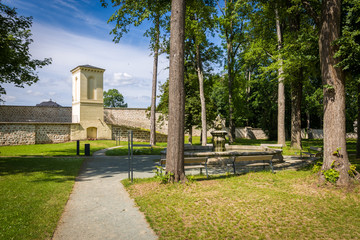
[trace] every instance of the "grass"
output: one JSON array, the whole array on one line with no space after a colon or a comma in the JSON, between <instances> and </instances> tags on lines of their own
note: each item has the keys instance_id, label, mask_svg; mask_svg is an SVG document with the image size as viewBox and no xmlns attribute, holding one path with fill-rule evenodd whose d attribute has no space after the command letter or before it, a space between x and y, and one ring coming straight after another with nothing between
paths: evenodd
<instances>
[{"instance_id":1,"label":"grass","mask_svg":"<svg viewBox=\"0 0 360 240\"><path fill-rule=\"evenodd\" d=\"M51 239L53 233L59 220L64 208L83 160L80 158L4 158L0 158L0 239Z\"/></svg>"},{"instance_id":2,"label":"grass","mask_svg":"<svg viewBox=\"0 0 360 240\"><path fill-rule=\"evenodd\" d=\"M360 235L360 186L348 191L330 186L318 186L316 177L309 171L283 171L276 174L268 172L249 173L241 176L223 177L217 177L207 180L203 177L198 177L197 181L189 184L161 184L155 179L137 180L131 185L126 179L122 182L145 214L148 221L160 239L358 239Z\"/></svg>"},{"instance_id":3,"label":"grass","mask_svg":"<svg viewBox=\"0 0 360 240\"><path fill-rule=\"evenodd\" d=\"M235 144L242 145L258 145L258 146L263 143L275 144L278 142L276 141L262 140L242 139L236 139L236 140ZM321 139L303 139L302 142L302 147L304 152L304 150L308 150L310 146L317 147L323 147L323 140ZM290 148L290 141L287 141L285 147L283 147L283 155L292 155L292 156L301 154L299 150ZM347 150L348 154L356 154L356 139L347 139Z\"/></svg>"},{"instance_id":4,"label":"grass","mask_svg":"<svg viewBox=\"0 0 360 240\"><path fill-rule=\"evenodd\" d=\"M5 146L0 146L0 156L76 156L76 141L72 142L53 144L45 144L27 145ZM91 154L99 150L106 148L112 147L116 145L116 142L113 140L99 140L95 141L80 141L80 155L84 155L84 144L90 144L90 150Z\"/></svg>"},{"instance_id":5,"label":"grass","mask_svg":"<svg viewBox=\"0 0 360 240\"><path fill-rule=\"evenodd\" d=\"M152 149L149 147L133 147L133 154L136 155L158 155L162 154L160 152L164 150L165 147L166 149L167 143L157 143ZM106 155L109 156L117 156L128 155L128 142L121 142L122 147L117 148L106 151ZM148 144L150 143L142 142L135 142L132 144Z\"/></svg>"},{"instance_id":6,"label":"grass","mask_svg":"<svg viewBox=\"0 0 360 240\"><path fill-rule=\"evenodd\" d=\"M50 144L24 145L12 146L0 146L0 156L76 156L76 142L66 142L68 143ZM116 141L112 140L99 140L95 141L80 141L80 155L84 155L84 144L88 143L90 144L91 154L94 152L102 149L116 146ZM167 143L157 143L152 152L148 147L135 147L134 155L159 155L162 150L167 147ZM129 143L121 141L122 147L107 151L105 155L111 156L128 155L127 144ZM242 145L259 145L263 143L276 143L276 141L243 139L236 139L235 144ZM303 150L308 150L309 146L319 147L323 147L323 143L322 139L302 139ZM288 141L283 149L283 155L299 155L301 151L290 148L290 142ZM356 140L352 139L347 139L347 150L349 154L356 154ZM200 137L193 137L193 145L200 145ZM134 144L150 144L145 142L134 142ZM207 142L211 144L211 137L209 137ZM188 143L187 138L184 143Z\"/></svg>"}]
</instances>

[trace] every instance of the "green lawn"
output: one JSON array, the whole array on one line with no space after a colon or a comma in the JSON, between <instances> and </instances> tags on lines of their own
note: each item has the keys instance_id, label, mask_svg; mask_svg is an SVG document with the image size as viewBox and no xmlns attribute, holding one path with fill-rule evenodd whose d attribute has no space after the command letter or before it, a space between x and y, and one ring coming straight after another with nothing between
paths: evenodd
<instances>
[{"instance_id":1,"label":"green lawn","mask_svg":"<svg viewBox=\"0 0 360 240\"><path fill-rule=\"evenodd\" d=\"M129 184L128 180L124 180L125 186L145 214L146 218L160 239L359 239L360 233L360 187L358 186L349 191L336 188L332 186L318 186L316 176L309 171L282 171L275 174L268 172L262 172L250 173L238 176L212 178L208 180L203 177L198 177L198 180L189 184L161 184L155 179L136 180L134 185Z\"/></svg>"},{"instance_id":2,"label":"green lawn","mask_svg":"<svg viewBox=\"0 0 360 240\"><path fill-rule=\"evenodd\" d=\"M0 159L0 239L51 239L53 233L56 227L64 208L83 160L82 158L6 158L4 157Z\"/></svg>"},{"instance_id":3,"label":"green lawn","mask_svg":"<svg viewBox=\"0 0 360 240\"><path fill-rule=\"evenodd\" d=\"M53 144L44 144L28 145L6 146L0 146L0 156L76 156L76 141L72 142ZM80 155L84 155L84 144L90 144L91 154L96 151L106 148L112 147L116 145L116 142L113 140L98 140L96 141L80 141Z\"/></svg>"},{"instance_id":4,"label":"green lawn","mask_svg":"<svg viewBox=\"0 0 360 240\"><path fill-rule=\"evenodd\" d=\"M0 156L76 156L76 142L66 142L68 143L50 144L24 145L14 146L0 146ZM105 148L114 147L117 143L113 140L99 140L95 141L80 141L80 155L84 155L84 144L88 143L90 144L91 154L94 152ZM157 143L152 152L150 148L134 147L134 154L139 155L158 155L167 145L167 143ZM235 144L244 145L259 145L263 143L276 143L276 141L241 139L236 139ZM128 142L123 141L120 143L123 147L109 151L105 154L110 156L127 155L128 153L127 146ZM313 139L309 140L305 139L302 142L303 150L307 150L310 146L323 147L323 141L320 139ZM300 151L296 150L290 148L290 142L287 140L286 145L283 149L283 155L299 155ZM347 139L347 149L349 154L356 154L356 140L352 139ZM200 145L200 137L193 137L193 145ZM136 142L133 144L150 144L145 142ZM208 143L211 143L211 137L208 138ZM185 143L188 143L186 137Z\"/></svg>"}]
</instances>

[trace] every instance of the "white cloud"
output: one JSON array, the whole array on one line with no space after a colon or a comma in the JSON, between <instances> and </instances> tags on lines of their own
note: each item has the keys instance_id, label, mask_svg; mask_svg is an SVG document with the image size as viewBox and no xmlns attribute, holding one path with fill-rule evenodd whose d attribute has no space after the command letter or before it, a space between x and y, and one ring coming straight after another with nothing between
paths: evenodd
<instances>
[{"instance_id":1,"label":"white cloud","mask_svg":"<svg viewBox=\"0 0 360 240\"><path fill-rule=\"evenodd\" d=\"M30 86L25 86L25 89L15 87L9 84L5 86L8 94L16 97L13 104L20 105L34 105L41 102L42 98L54 98L61 106L71 106L72 92L71 75L70 70L79 65L88 64L106 69L104 76L104 90L117 87L121 93L129 99L127 102L130 107L146 107L150 105L150 101L146 101L138 96L151 96L152 67L153 59L149 55L149 51L146 47L121 44L114 44L113 42L99 39L81 36L61 29L46 25L34 24L32 31L34 41L31 47L32 56L37 59L42 59L48 57L52 58L52 64L43 68L38 70L40 81ZM159 59L159 71L167 67L168 61L164 56ZM167 79L168 70L163 70L158 77L159 81L163 82ZM31 93L31 99L25 97Z\"/></svg>"},{"instance_id":2,"label":"white cloud","mask_svg":"<svg viewBox=\"0 0 360 240\"><path fill-rule=\"evenodd\" d=\"M35 91L34 93L34 91L30 89L31 90L27 90L26 93L31 96L41 96L44 94L38 91Z\"/></svg>"},{"instance_id":3,"label":"white cloud","mask_svg":"<svg viewBox=\"0 0 360 240\"><path fill-rule=\"evenodd\" d=\"M15 96L8 95L5 95L1 96L6 103L11 103L15 102L16 98Z\"/></svg>"}]
</instances>

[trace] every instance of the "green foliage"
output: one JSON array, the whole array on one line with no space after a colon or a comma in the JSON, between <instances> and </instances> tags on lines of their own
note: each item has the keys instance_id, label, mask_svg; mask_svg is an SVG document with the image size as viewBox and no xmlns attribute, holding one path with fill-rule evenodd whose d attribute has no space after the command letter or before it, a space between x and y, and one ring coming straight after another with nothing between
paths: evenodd
<instances>
[{"instance_id":1,"label":"green foliage","mask_svg":"<svg viewBox=\"0 0 360 240\"><path fill-rule=\"evenodd\" d=\"M108 91L104 91L103 95L104 107L125 107L125 109L128 105L124 102L124 98L122 94L116 89L109 89Z\"/></svg>"},{"instance_id":2,"label":"green foliage","mask_svg":"<svg viewBox=\"0 0 360 240\"><path fill-rule=\"evenodd\" d=\"M312 172L315 173L319 173L321 169L323 163L321 161L317 161L313 166L312 168Z\"/></svg>"},{"instance_id":3,"label":"green foliage","mask_svg":"<svg viewBox=\"0 0 360 240\"><path fill-rule=\"evenodd\" d=\"M112 0L113 6L114 8L118 8L110 18L109 17L108 23L114 22L115 26L110 33L115 36L114 37L113 41L117 43L120 41L124 34L127 34L130 30L130 26L134 26L147 25L150 21L152 25L145 31L144 36L146 37L150 37L150 44L152 51L160 46L156 46L156 39L160 36L160 32L167 30L169 19L168 15L170 8L170 1L164 0L129 0ZM107 4L106 0L99 0L103 3L102 5L107 8ZM166 37L166 33L162 37L164 40Z\"/></svg>"},{"instance_id":4,"label":"green foliage","mask_svg":"<svg viewBox=\"0 0 360 240\"><path fill-rule=\"evenodd\" d=\"M331 154L338 157L340 157L340 153L341 147L339 147ZM334 164L334 163L333 162L333 164Z\"/></svg>"},{"instance_id":5,"label":"green foliage","mask_svg":"<svg viewBox=\"0 0 360 240\"><path fill-rule=\"evenodd\" d=\"M12 83L17 87L24 87L25 84L30 85L38 81L39 79L35 70L51 63L51 59L47 58L43 60L32 59L30 54L29 47L33 40L30 38L32 34L30 30L32 23L32 17L18 16L15 8L11 8L0 2L0 96L7 93L1 85L4 83ZM3 101L1 97L0 101Z\"/></svg>"},{"instance_id":6,"label":"green foliage","mask_svg":"<svg viewBox=\"0 0 360 240\"><path fill-rule=\"evenodd\" d=\"M156 168L158 169L154 170L155 176L154 178L160 180L161 183L164 184L169 183L171 176L175 175L174 174L170 172L166 172L164 168L160 166L156 166Z\"/></svg>"},{"instance_id":7,"label":"green foliage","mask_svg":"<svg viewBox=\"0 0 360 240\"><path fill-rule=\"evenodd\" d=\"M326 180L331 183L334 184L336 183L339 177L339 171L336 170L332 168L329 169L325 171L322 171L323 174Z\"/></svg>"},{"instance_id":8,"label":"green foliage","mask_svg":"<svg viewBox=\"0 0 360 240\"><path fill-rule=\"evenodd\" d=\"M334 43L339 46L339 51L334 55L342 60L340 62L338 65L342 67L344 71L348 72L360 78L360 31L359 27L360 21L360 2L355 0L344 0L342 4L342 12L343 10L342 19L342 37Z\"/></svg>"},{"instance_id":9,"label":"green foliage","mask_svg":"<svg viewBox=\"0 0 360 240\"><path fill-rule=\"evenodd\" d=\"M351 177L355 177L356 169L356 165L352 164L350 166L350 170L348 172Z\"/></svg>"}]
</instances>

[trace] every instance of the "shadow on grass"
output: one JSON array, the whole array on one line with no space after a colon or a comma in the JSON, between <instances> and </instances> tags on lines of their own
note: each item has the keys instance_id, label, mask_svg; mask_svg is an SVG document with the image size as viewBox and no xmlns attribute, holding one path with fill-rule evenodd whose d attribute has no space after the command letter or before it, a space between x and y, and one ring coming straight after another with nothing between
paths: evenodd
<instances>
[{"instance_id":1,"label":"shadow on grass","mask_svg":"<svg viewBox=\"0 0 360 240\"><path fill-rule=\"evenodd\" d=\"M8 158L0 158L0 176L14 175L18 174L31 175L37 173L42 173L41 177L34 181L42 182L43 181L49 181L62 182L70 180L74 180L78 173L81 165L84 159L78 158L31 158L11 157Z\"/></svg>"}]
</instances>

